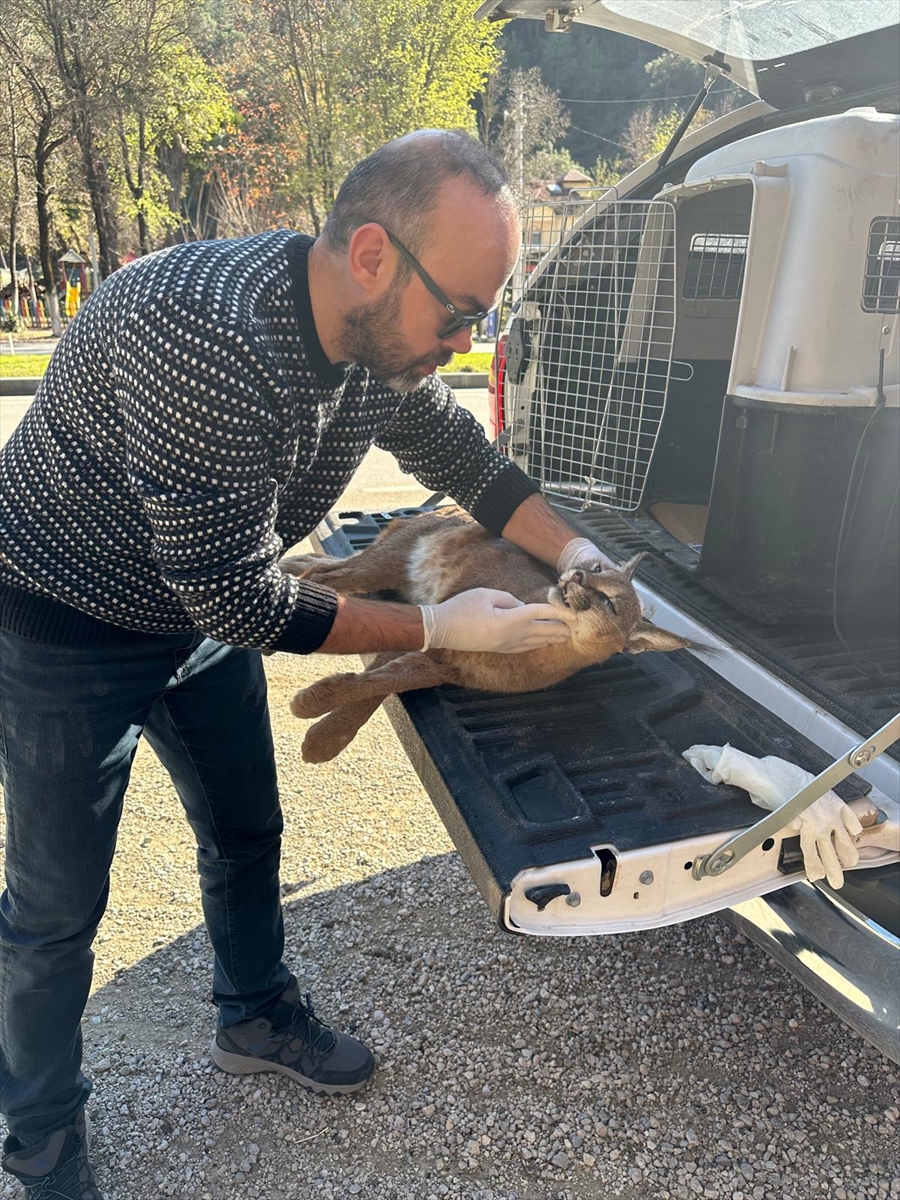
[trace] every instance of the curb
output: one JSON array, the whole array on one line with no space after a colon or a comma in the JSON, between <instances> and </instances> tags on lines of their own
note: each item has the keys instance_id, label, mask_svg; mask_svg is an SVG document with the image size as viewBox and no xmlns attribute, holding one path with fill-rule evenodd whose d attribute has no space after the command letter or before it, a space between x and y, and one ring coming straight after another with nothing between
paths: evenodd
<instances>
[{"instance_id":1,"label":"curb","mask_svg":"<svg viewBox=\"0 0 900 1200\"><path fill-rule=\"evenodd\" d=\"M453 389L470 388L484 388L488 387L489 376L487 372L476 372L438 372L439 379Z\"/></svg>"},{"instance_id":2,"label":"curb","mask_svg":"<svg viewBox=\"0 0 900 1200\"><path fill-rule=\"evenodd\" d=\"M451 388L455 390L469 388L487 388L489 377L486 372L441 372L438 377ZM0 381L0 396L23 396L35 394L42 377L2 377Z\"/></svg>"},{"instance_id":3,"label":"curb","mask_svg":"<svg viewBox=\"0 0 900 1200\"><path fill-rule=\"evenodd\" d=\"M42 377L2 377L0 381L0 396L23 396L35 394Z\"/></svg>"}]
</instances>

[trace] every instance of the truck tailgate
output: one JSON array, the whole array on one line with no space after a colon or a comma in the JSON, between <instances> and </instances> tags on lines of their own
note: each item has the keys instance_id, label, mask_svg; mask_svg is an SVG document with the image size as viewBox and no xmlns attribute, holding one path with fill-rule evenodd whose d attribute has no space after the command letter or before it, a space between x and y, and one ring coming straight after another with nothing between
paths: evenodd
<instances>
[{"instance_id":1,"label":"truck tailgate","mask_svg":"<svg viewBox=\"0 0 900 1200\"><path fill-rule=\"evenodd\" d=\"M494 695L447 686L388 698L386 711L431 800L496 919L508 930L566 936L644 928L680 921L744 901L804 878L795 837L773 838L719 878L693 879L693 857L713 849L730 834L763 816L741 789L707 783L680 755L692 743L730 744L753 755L776 754L818 774L831 760L821 750L742 694L686 651L673 654L619 655L554 687L526 695ZM389 513L338 512L330 515L312 537L325 554L343 557L370 544L388 521L420 510ZM870 786L854 775L836 790L847 800L866 795Z\"/></svg>"}]
</instances>

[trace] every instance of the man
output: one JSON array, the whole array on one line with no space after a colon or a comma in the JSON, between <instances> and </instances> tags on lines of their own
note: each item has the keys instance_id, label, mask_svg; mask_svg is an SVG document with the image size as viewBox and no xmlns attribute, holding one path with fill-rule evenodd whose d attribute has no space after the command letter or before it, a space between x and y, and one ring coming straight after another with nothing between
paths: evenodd
<instances>
[{"instance_id":1,"label":"man","mask_svg":"<svg viewBox=\"0 0 900 1200\"><path fill-rule=\"evenodd\" d=\"M7 888L0 900L0 1104L10 1129L2 1163L31 1194L95 1200L100 1196L88 1154L79 1024L91 983L92 941L106 904L117 824L137 742L144 735L170 773L197 838L204 915L215 955L212 995L220 1013L211 1053L219 1067L238 1074L277 1069L314 1091L347 1092L363 1086L375 1065L367 1047L319 1021L284 962L278 875L281 821L260 651L341 653L431 647L516 652L569 636L557 610L480 588L431 608L350 599L279 572L278 556L312 529L339 497L371 443L387 449L426 486L445 490L488 527L556 566L599 556L542 501L533 482L489 446L479 426L434 375L435 368L471 346L471 326L497 302L517 256L520 230L503 173L478 143L462 134L424 131L390 143L351 171L319 240L286 232L175 247L122 268L92 297L57 348L34 403L0 456L0 765L8 815Z\"/></svg>"}]
</instances>

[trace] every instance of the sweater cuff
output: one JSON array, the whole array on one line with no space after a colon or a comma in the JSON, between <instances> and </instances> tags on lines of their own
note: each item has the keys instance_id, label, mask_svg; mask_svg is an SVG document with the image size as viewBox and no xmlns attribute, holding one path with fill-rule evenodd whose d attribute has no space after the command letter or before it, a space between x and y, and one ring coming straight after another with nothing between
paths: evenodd
<instances>
[{"instance_id":1,"label":"sweater cuff","mask_svg":"<svg viewBox=\"0 0 900 1200\"><path fill-rule=\"evenodd\" d=\"M323 585L304 581L298 581L297 599L291 616L274 643L266 647L267 650L301 654L308 654L318 650L329 634L336 616L338 605L338 596L334 590Z\"/></svg>"},{"instance_id":2,"label":"sweater cuff","mask_svg":"<svg viewBox=\"0 0 900 1200\"><path fill-rule=\"evenodd\" d=\"M490 483L471 510L472 516L493 534L501 537L503 529L519 505L529 496L540 492L540 486L513 463L509 463L507 467Z\"/></svg>"}]
</instances>

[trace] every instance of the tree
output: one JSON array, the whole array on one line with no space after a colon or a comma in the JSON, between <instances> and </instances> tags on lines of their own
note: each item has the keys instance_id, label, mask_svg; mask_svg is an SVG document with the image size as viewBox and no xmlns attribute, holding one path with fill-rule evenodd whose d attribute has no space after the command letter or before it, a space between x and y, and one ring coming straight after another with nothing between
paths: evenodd
<instances>
[{"instance_id":1,"label":"tree","mask_svg":"<svg viewBox=\"0 0 900 1200\"><path fill-rule=\"evenodd\" d=\"M246 73L267 78L262 93L277 116L276 141L292 148L276 190L303 208L309 229L319 233L342 180L353 163L391 138L421 127L472 128L475 117L469 103L497 61L496 28L474 20L475 0L384 0L377 4L354 0L338 6L333 0L243 0L240 19L253 48L253 67Z\"/></svg>"},{"instance_id":2,"label":"tree","mask_svg":"<svg viewBox=\"0 0 900 1200\"><path fill-rule=\"evenodd\" d=\"M570 33L547 33L538 20L511 21L502 34L501 45L508 69L539 67L543 84L556 93L570 117L570 124L560 140L578 162L591 163L599 153L617 153L620 149L621 134L633 107L627 100L648 95L648 81L644 65L658 54L658 49L628 36L586 25L576 26Z\"/></svg>"},{"instance_id":3,"label":"tree","mask_svg":"<svg viewBox=\"0 0 900 1200\"><path fill-rule=\"evenodd\" d=\"M492 122L483 121L485 135L505 163L514 187L523 198L531 172L529 165L537 154L550 152L569 126L569 119L557 95L542 82L540 71L537 67L526 70L516 68L501 78L504 84L500 99L493 104L494 112Z\"/></svg>"},{"instance_id":4,"label":"tree","mask_svg":"<svg viewBox=\"0 0 900 1200\"><path fill-rule=\"evenodd\" d=\"M18 224L21 195L18 131L18 124L16 110L16 90L14 89L12 67L8 65L6 73L6 94L4 98L8 106L10 138L9 151L12 184L10 201L9 232L9 259L11 275L11 321L13 329L18 321L19 309L19 291L17 267L18 251Z\"/></svg>"},{"instance_id":5,"label":"tree","mask_svg":"<svg viewBox=\"0 0 900 1200\"><path fill-rule=\"evenodd\" d=\"M50 175L50 164L57 150L69 140L70 132L64 109L64 99L54 79L47 56L42 50L40 42L12 12L6 12L0 11L0 45L12 72L18 76L23 86L20 113L24 121L30 123L32 134L32 164L34 176L38 239L38 254L45 287L47 312L52 330L57 336L63 333L58 296L55 284L56 270L51 247L51 229L50 198L53 190Z\"/></svg>"},{"instance_id":6,"label":"tree","mask_svg":"<svg viewBox=\"0 0 900 1200\"><path fill-rule=\"evenodd\" d=\"M52 50L57 74L65 90L70 106L73 132L81 152L85 185L90 198L98 241L101 272L105 277L118 268L118 226L110 175L110 157L104 134L113 119L111 92L104 86L109 77L109 65L125 52L128 40L114 0L21 0L20 11Z\"/></svg>"},{"instance_id":7,"label":"tree","mask_svg":"<svg viewBox=\"0 0 900 1200\"><path fill-rule=\"evenodd\" d=\"M570 152L564 148L558 149L540 149L530 156L525 165L526 179L534 181L556 181L570 171L576 171L586 174L590 174L579 163L575 161Z\"/></svg>"},{"instance_id":8,"label":"tree","mask_svg":"<svg viewBox=\"0 0 900 1200\"><path fill-rule=\"evenodd\" d=\"M130 55L117 66L112 84L117 98L116 119L122 170L129 198L124 211L137 221L139 252L144 255L151 250L151 235L161 234L180 223L184 167L189 156L202 150L227 124L233 112L224 89L214 71L203 62L187 36L187 11L183 0L131 0L129 24L133 31Z\"/></svg>"},{"instance_id":9,"label":"tree","mask_svg":"<svg viewBox=\"0 0 900 1200\"><path fill-rule=\"evenodd\" d=\"M597 162L596 175L598 182L614 183L623 175L664 150L676 131L689 104L692 93L698 91L705 78L705 68L671 52L667 52L647 63L645 70L650 80L650 101L633 110L620 137L621 152L617 155L602 154ZM724 80L715 82L704 105L695 115L685 135L749 100L749 95ZM677 103L670 100L671 95L677 97Z\"/></svg>"}]
</instances>

